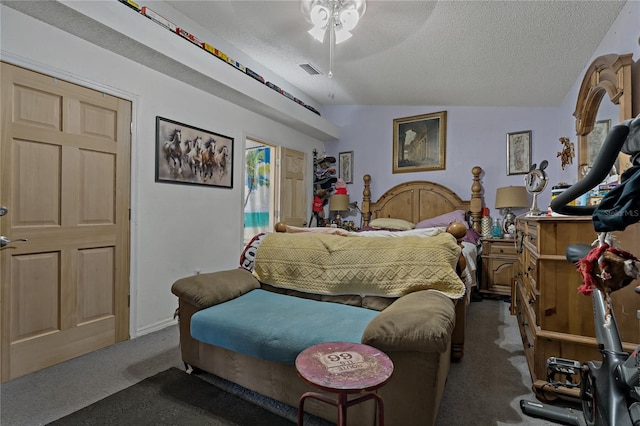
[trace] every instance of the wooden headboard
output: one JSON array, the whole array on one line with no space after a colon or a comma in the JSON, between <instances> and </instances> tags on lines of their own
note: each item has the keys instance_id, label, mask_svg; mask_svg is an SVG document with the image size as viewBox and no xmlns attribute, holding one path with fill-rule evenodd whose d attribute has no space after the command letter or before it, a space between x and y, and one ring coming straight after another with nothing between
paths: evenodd
<instances>
[{"instance_id":1,"label":"wooden headboard","mask_svg":"<svg viewBox=\"0 0 640 426\"><path fill-rule=\"evenodd\" d=\"M471 196L470 200L465 200L448 188L442 185L427 181L410 181L395 186L388 190L375 202L371 201L371 193L370 188L371 176L367 174L363 177L364 185L362 206L363 226L367 226L373 218L399 218L414 223L459 209L469 213L473 229L480 232L481 228L480 223L482 212L482 197L483 189L480 183L481 166L474 166L471 171L473 178L471 189Z\"/></svg>"}]
</instances>

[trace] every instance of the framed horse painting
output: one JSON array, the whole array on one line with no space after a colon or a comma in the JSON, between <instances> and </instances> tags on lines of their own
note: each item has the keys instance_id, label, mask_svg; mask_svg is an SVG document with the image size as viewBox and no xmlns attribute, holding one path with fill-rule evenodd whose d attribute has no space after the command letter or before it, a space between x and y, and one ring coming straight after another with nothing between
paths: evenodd
<instances>
[{"instance_id":1,"label":"framed horse painting","mask_svg":"<svg viewBox=\"0 0 640 426\"><path fill-rule=\"evenodd\" d=\"M159 182L202 185L229 188L233 188L233 138L157 116L156 121L156 157L155 180Z\"/></svg>"}]
</instances>

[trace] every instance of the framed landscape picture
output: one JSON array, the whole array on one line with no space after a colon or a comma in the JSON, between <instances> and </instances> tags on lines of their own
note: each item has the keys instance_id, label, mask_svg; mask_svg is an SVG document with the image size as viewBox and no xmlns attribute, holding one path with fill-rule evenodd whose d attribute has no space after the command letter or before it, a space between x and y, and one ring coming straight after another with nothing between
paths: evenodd
<instances>
[{"instance_id":1,"label":"framed landscape picture","mask_svg":"<svg viewBox=\"0 0 640 426\"><path fill-rule=\"evenodd\" d=\"M444 170L446 157L446 111L397 119L393 119L393 162L392 173L398 173L438 170Z\"/></svg>"},{"instance_id":2,"label":"framed landscape picture","mask_svg":"<svg viewBox=\"0 0 640 426\"><path fill-rule=\"evenodd\" d=\"M228 188L233 188L233 169L234 139L230 137L161 117L156 117L156 154L155 181L159 182L210 186Z\"/></svg>"}]
</instances>

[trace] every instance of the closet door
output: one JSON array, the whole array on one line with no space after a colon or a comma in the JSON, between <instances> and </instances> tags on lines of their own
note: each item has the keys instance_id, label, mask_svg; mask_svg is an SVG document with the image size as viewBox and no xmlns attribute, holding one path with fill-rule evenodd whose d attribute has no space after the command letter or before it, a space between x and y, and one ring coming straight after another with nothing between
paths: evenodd
<instances>
[{"instance_id":1,"label":"closet door","mask_svg":"<svg viewBox=\"0 0 640 426\"><path fill-rule=\"evenodd\" d=\"M307 202L306 161L305 153L291 149L286 148L282 148L280 158L280 176L279 197L280 201L279 220L293 226L305 226L309 218L306 217L309 206Z\"/></svg>"},{"instance_id":2,"label":"closet door","mask_svg":"<svg viewBox=\"0 0 640 426\"><path fill-rule=\"evenodd\" d=\"M128 101L2 62L1 67L1 90L0 203L9 210L0 220L0 233L11 240L28 239L9 244L0 250L1 309L0 320L1 353L0 378L3 382L129 338L129 234L130 142L131 105Z\"/></svg>"}]
</instances>

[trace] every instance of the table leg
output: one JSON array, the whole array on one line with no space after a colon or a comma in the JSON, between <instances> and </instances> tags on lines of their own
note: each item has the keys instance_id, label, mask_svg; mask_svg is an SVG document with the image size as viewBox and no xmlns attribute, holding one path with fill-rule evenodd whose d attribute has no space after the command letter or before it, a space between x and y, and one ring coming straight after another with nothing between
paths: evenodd
<instances>
[{"instance_id":1,"label":"table leg","mask_svg":"<svg viewBox=\"0 0 640 426\"><path fill-rule=\"evenodd\" d=\"M315 392L305 392L301 397L299 401L298 412L298 426L303 426L304 407L304 403L307 398L311 398L316 399L335 406L339 406L337 401L326 396Z\"/></svg>"},{"instance_id":2,"label":"table leg","mask_svg":"<svg viewBox=\"0 0 640 426\"><path fill-rule=\"evenodd\" d=\"M384 407L382 399L379 395L375 394L373 394L375 399L376 399L378 408L378 426L384 426Z\"/></svg>"},{"instance_id":3,"label":"table leg","mask_svg":"<svg viewBox=\"0 0 640 426\"><path fill-rule=\"evenodd\" d=\"M307 394L305 394L300 398L299 402L298 411L297 426L303 426L304 407L304 403L307 396Z\"/></svg>"},{"instance_id":4,"label":"table leg","mask_svg":"<svg viewBox=\"0 0 640 426\"><path fill-rule=\"evenodd\" d=\"M347 426L347 409L349 405L347 402L347 393L340 393L338 396L337 406L338 408L338 426Z\"/></svg>"},{"instance_id":5,"label":"table leg","mask_svg":"<svg viewBox=\"0 0 640 426\"><path fill-rule=\"evenodd\" d=\"M303 426L304 406L305 400L308 398L312 398L336 406L338 409L338 419L337 426L347 426L347 408L370 399L375 399L377 407L378 426L384 426L384 407L382 399L377 393L370 392L363 395L350 401L348 399L348 394L344 392L339 393L337 401L324 395L314 392L306 392L300 397L298 408L298 415L297 426Z\"/></svg>"}]
</instances>

